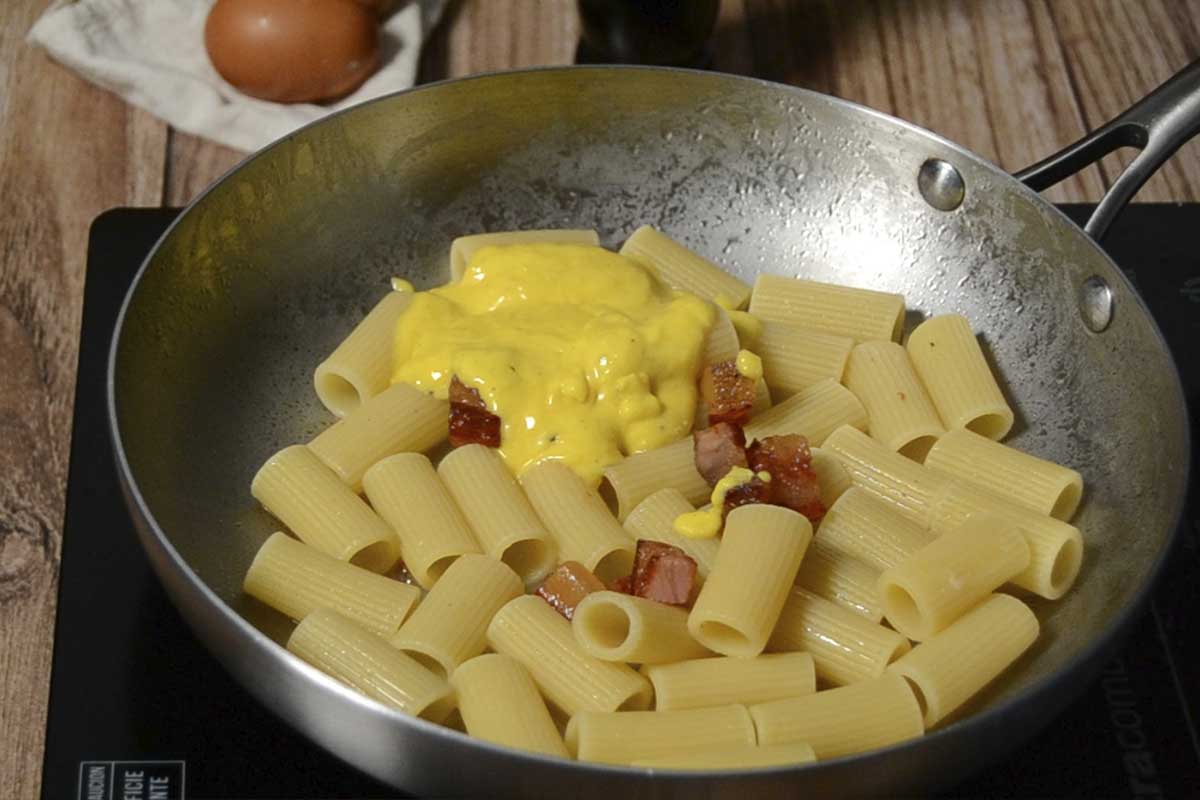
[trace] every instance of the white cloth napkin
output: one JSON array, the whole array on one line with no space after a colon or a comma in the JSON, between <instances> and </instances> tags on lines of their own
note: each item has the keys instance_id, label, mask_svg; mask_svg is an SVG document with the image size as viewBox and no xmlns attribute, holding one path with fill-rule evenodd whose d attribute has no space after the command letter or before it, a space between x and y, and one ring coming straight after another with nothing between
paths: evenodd
<instances>
[{"instance_id":1,"label":"white cloth napkin","mask_svg":"<svg viewBox=\"0 0 1200 800\"><path fill-rule=\"evenodd\" d=\"M272 103L243 95L222 79L211 65L203 43L204 23L214 0L54 0L29 32L29 41L46 49L50 55L92 82L114 92L133 105L143 108L176 128L243 151L253 151L299 127L332 112L414 84L421 41L440 15L444 0L413 0L387 19L382 28L382 67L354 93L330 105Z\"/></svg>"}]
</instances>

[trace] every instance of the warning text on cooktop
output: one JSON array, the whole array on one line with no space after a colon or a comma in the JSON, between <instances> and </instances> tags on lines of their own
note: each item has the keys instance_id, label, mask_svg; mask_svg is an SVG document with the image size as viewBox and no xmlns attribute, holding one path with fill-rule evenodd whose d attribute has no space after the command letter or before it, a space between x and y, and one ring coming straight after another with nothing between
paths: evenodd
<instances>
[{"instance_id":1,"label":"warning text on cooktop","mask_svg":"<svg viewBox=\"0 0 1200 800\"><path fill-rule=\"evenodd\" d=\"M91 761L80 763L79 800L185 800L184 777L184 761Z\"/></svg>"}]
</instances>

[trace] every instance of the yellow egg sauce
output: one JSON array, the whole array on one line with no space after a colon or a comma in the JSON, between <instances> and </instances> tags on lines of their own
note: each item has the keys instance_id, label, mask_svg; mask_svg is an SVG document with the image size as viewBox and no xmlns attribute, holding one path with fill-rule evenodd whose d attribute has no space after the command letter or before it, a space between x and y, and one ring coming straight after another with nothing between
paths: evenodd
<instances>
[{"instance_id":1,"label":"yellow egg sauce","mask_svg":"<svg viewBox=\"0 0 1200 800\"><path fill-rule=\"evenodd\" d=\"M723 511L726 495L736 487L748 483L755 477L764 482L768 482L772 479L770 473L765 471L753 472L749 468L735 466L714 485L710 498L711 506L692 512L686 512L677 516L673 523L673 529L678 534L689 538L702 539L715 537L722 527L723 519Z\"/></svg>"},{"instance_id":2,"label":"yellow egg sauce","mask_svg":"<svg viewBox=\"0 0 1200 800\"><path fill-rule=\"evenodd\" d=\"M762 321L746 311L738 310L733 300L724 294L718 294L714 299L714 303L726 311L737 333L740 342L752 348L756 346L762 332Z\"/></svg>"},{"instance_id":3,"label":"yellow egg sauce","mask_svg":"<svg viewBox=\"0 0 1200 800\"><path fill-rule=\"evenodd\" d=\"M743 349L738 352L735 362L736 368L739 374L753 380L757 380L763 377L763 366L761 358L753 352Z\"/></svg>"},{"instance_id":4,"label":"yellow egg sauce","mask_svg":"<svg viewBox=\"0 0 1200 800\"><path fill-rule=\"evenodd\" d=\"M705 340L717 313L711 304L693 295L672 290L635 261L597 246L531 244L483 247L474 254L459 282L417 293L397 324L393 382L406 382L446 399L452 375L477 390L490 411L501 418L501 454L515 473L545 458L563 461L593 486L599 483L602 469L627 455L671 443L690 433L697 402L697 379Z\"/></svg>"}]
</instances>

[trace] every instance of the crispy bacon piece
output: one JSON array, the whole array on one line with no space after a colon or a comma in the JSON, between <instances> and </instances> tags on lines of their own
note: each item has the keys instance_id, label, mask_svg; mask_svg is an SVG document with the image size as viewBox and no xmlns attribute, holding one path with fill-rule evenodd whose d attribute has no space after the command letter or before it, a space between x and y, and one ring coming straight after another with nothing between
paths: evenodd
<instances>
[{"instance_id":1,"label":"crispy bacon piece","mask_svg":"<svg viewBox=\"0 0 1200 800\"><path fill-rule=\"evenodd\" d=\"M571 621L576 607L589 593L606 590L605 584L583 565L574 561L565 561L543 581L535 593L541 597L565 618Z\"/></svg>"},{"instance_id":2,"label":"crispy bacon piece","mask_svg":"<svg viewBox=\"0 0 1200 800\"><path fill-rule=\"evenodd\" d=\"M707 409L709 426L722 422L729 422L743 425L749 420L756 395L756 386L755 381L740 374L737 369L736 360L732 359L707 366L701 376L699 384L700 395Z\"/></svg>"},{"instance_id":3,"label":"crispy bacon piece","mask_svg":"<svg viewBox=\"0 0 1200 800\"><path fill-rule=\"evenodd\" d=\"M807 439L799 433L768 437L752 442L746 452L750 468L756 472L765 471L771 474L772 478L768 485L770 503L791 508L815 522L823 516L826 510L821 500L819 481L812 467L812 458Z\"/></svg>"},{"instance_id":4,"label":"crispy bacon piece","mask_svg":"<svg viewBox=\"0 0 1200 800\"><path fill-rule=\"evenodd\" d=\"M771 484L760 480L756 475L748 482L735 486L726 493L722 511L723 517L727 516L732 510L740 506L755 503L766 504L771 502Z\"/></svg>"},{"instance_id":5,"label":"crispy bacon piece","mask_svg":"<svg viewBox=\"0 0 1200 800\"><path fill-rule=\"evenodd\" d=\"M449 390L450 411L449 418L449 442L455 447L473 443L478 443L490 447L499 447L500 443L501 422L500 417L489 412L477 389L464 385L455 374L451 379Z\"/></svg>"},{"instance_id":6,"label":"crispy bacon piece","mask_svg":"<svg viewBox=\"0 0 1200 800\"><path fill-rule=\"evenodd\" d=\"M735 423L721 422L693 433L696 469L709 485L713 486L735 466L746 467L748 463L745 451L746 439L741 426Z\"/></svg>"},{"instance_id":7,"label":"crispy bacon piece","mask_svg":"<svg viewBox=\"0 0 1200 800\"><path fill-rule=\"evenodd\" d=\"M631 593L636 596L671 605L686 606L691 597L696 575L696 562L679 548L661 542L639 539L637 543L632 578Z\"/></svg>"},{"instance_id":8,"label":"crispy bacon piece","mask_svg":"<svg viewBox=\"0 0 1200 800\"><path fill-rule=\"evenodd\" d=\"M616 578L609 586L610 590L626 594L632 594L633 574Z\"/></svg>"}]
</instances>

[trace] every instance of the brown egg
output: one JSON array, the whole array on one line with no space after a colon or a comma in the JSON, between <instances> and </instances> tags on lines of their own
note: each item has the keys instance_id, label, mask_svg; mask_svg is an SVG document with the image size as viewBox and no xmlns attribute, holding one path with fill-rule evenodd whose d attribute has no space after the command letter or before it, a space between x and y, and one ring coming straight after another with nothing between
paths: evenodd
<instances>
[{"instance_id":1,"label":"brown egg","mask_svg":"<svg viewBox=\"0 0 1200 800\"><path fill-rule=\"evenodd\" d=\"M337 99L357 89L378 66L379 53L378 18L372 9L357 0L218 0L209 14L205 28L205 45L215 69L233 86L247 95L278 102L315 102Z\"/></svg>"}]
</instances>

